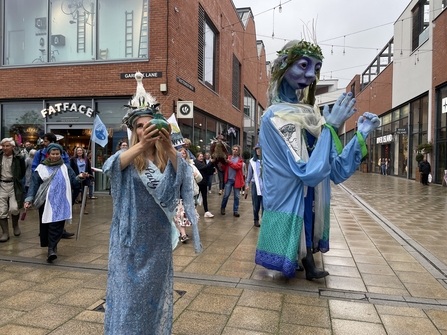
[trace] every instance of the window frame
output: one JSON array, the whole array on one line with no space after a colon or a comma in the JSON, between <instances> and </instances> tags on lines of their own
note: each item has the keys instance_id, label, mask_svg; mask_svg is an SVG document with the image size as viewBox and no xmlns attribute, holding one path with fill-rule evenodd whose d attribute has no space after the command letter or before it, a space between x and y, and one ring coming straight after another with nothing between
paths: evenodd
<instances>
[{"instance_id":1,"label":"window frame","mask_svg":"<svg viewBox=\"0 0 447 335\"><path fill-rule=\"evenodd\" d=\"M198 26L198 80L213 91L217 91L217 82L218 56L219 32L201 5L199 5ZM213 32L212 59L212 72L211 76L212 82L207 80L207 75L206 71L208 70L207 65L207 56L206 36L207 32Z\"/></svg>"}]
</instances>

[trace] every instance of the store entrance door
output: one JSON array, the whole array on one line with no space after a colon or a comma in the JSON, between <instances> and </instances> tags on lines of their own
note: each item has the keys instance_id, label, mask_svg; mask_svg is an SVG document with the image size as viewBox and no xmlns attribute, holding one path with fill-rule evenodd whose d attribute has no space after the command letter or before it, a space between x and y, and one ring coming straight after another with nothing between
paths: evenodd
<instances>
[{"instance_id":1,"label":"store entrance door","mask_svg":"<svg viewBox=\"0 0 447 335\"><path fill-rule=\"evenodd\" d=\"M58 138L63 137L57 142L62 145L64 149L69 155L71 158L74 154L74 148L80 146L87 150L93 150L90 140L91 129L92 125L73 125L67 128L67 126L55 125L47 125L47 131L54 133Z\"/></svg>"},{"instance_id":2,"label":"store entrance door","mask_svg":"<svg viewBox=\"0 0 447 335\"><path fill-rule=\"evenodd\" d=\"M74 124L70 126L66 125L56 125L47 125L47 131L55 134L58 138L63 137L58 141L71 158L74 154L74 149L79 146L83 147L87 151L92 151L91 162L92 167L96 167L101 168L103 163L98 161L98 156L96 153L98 149L94 142L91 142L91 138L92 124ZM108 185L106 176L100 172L94 172L93 174L95 178L94 189L95 192L107 191Z\"/></svg>"}]
</instances>

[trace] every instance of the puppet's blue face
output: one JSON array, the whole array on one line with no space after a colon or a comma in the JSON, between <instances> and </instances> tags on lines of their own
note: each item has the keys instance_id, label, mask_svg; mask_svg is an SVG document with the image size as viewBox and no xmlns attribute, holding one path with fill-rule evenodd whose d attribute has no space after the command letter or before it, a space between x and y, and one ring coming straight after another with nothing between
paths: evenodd
<instances>
[{"instance_id":1,"label":"puppet's blue face","mask_svg":"<svg viewBox=\"0 0 447 335\"><path fill-rule=\"evenodd\" d=\"M321 60L313 57L304 56L297 60L294 64L288 68L284 75L284 79L290 86L294 90L303 89L309 86L316 78L317 73L320 71L322 64Z\"/></svg>"}]
</instances>

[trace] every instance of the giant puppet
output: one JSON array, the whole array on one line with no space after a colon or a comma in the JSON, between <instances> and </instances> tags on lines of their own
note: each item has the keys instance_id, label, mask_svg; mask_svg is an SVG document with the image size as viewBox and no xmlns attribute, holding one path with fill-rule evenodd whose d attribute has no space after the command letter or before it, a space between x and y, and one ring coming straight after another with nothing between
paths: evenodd
<instances>
[{"instance_id":1,"label":"giant puppet","mask_svg":"<svg viewBox=\"0 0 447 335\"><path fill-rule=\"evenodd\" d=\"M325 252L329 251L330 183L331 179L335 184L343 182L353 174L367 152L365 140L370 132L379 126L380 122L376 115L366 112L358 119L358 130L350 142L343 148L337 134L338 128L355 113L355 100L350 92L342 94L330 110L328 106L324 106L323 117L315 103L315 93L323 58L321 50L318 45L302 40L288 42L278 53L277 59L273 62L268 93L270 106L262 117L259 137L262 149L263 163L263 181L264 185L263 200L264 209L261 228L256 251L255 262L269 269L281 271L286 277L294 277L300 259L308 280L323 278L330 273L316 268L313 256L315 252Z\"/></svg>"}]
</instances>

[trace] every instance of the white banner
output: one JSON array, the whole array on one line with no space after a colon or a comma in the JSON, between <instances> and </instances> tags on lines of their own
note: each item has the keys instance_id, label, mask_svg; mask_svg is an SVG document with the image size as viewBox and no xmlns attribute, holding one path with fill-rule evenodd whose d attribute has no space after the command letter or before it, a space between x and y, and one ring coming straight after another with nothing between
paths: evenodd
<instances>
[{"instance_id":1,"label":"white banner","mask_svg":"<svg viewBox=\"0 0 447 335\"><path fill-rule=\"evenodd\" d=\"M184 144L184 140L179 127L177 121L175 117L175 113L173 113L171 117L167 120L168 122L171 126L171 140L174 147L180 146Z\"/></svg>"}]
</instances>

